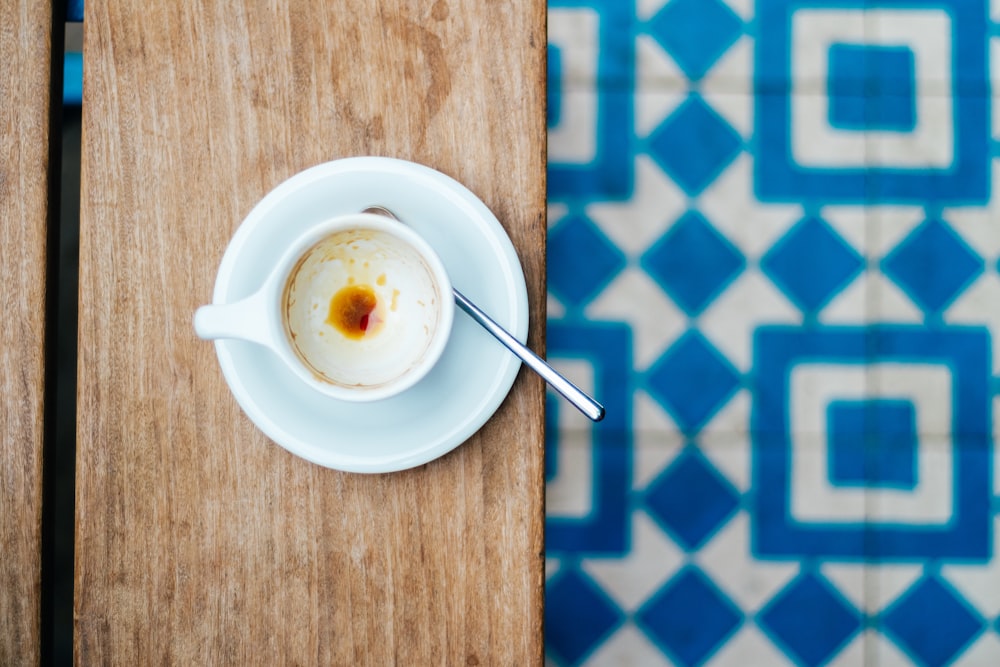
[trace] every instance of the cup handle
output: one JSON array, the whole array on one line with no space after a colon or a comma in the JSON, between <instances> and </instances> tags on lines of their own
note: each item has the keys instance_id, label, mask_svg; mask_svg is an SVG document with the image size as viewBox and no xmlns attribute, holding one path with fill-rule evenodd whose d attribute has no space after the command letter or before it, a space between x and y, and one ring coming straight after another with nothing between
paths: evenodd
<instances>
[{"instance_id":1,"label":"cup handle","mask_svg":"<svg viewBox=\"0 0 1000 667\"><path fill-rule=\"evenodd\" d=\"M229 304L215 304L198 307L194 317L194 327L197 335L203 339L240 339L263 345L274 349L273 324L267 312L268 307L266 289L262 290L242 300Z\"/></svg>"}]
</instances>

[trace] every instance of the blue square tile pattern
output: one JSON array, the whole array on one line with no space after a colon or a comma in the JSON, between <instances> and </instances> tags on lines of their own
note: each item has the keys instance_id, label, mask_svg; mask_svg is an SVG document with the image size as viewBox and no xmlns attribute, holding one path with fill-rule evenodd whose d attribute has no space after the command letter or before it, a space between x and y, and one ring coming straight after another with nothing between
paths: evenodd
<instances>
[{"instance_id":1,"label":"blue square tile pattern","mask_svg":"<svg viewBox=\"0 0 1000 667\"><path fill-rule=\"evenodd\" d=\"M756 154L754 188L759 200L773 202L816 200L843 203L982 205L990 201L990 143L987 6L984 0L839 0L769 0L757 4L754 63L755 119L758 145L767 147ZM933 94L917 95L916 126L903 137L886 138L885 133L865 127L850 131L830 125L827 104L814 104L805 93L795 94L797 81L813 70L825 71L830 49L818 48L843 32L852 33L857 47L872 45L908 46L915 54L914 84L933 79L938 87ZM864 78L878 80L890 78L867 67ZM949 111L941 114L934 100L944 94ZM945 68L939 56L941 47L949 54ZM874 150L879 159L869 159Z\"/></svg>"},{"instance_id":2,"label":"blue square tile pattern","mask_svg":"<svg viewBox=\"0 0 1000 667\"><path fill-rule=\"evenodd\" d=\"M868 399L864 400L834 400L827 404L828 443L830 482L836 486L885 487L913 490L917 483L917 430L915 409L912 401L893 399ZM878 438L870 437L868 433L876 433Z\"/></svg>"},{"instance_id":3,"label":"blue square tile pattern","mask_svg":"<svg viewBox=\"0 0 1000 667\"><path fill-rule=\"evenodd\" d=\"M547 661L551 666L912 665L1000 665L1000 598L992 593L1000 565L1000 468L996 448L1000 379L1000 215L993 166L1000 153L1000 119L993 84L1000 43L1000 2L971 0L550 0L547 356L607 405L606 422L590 425L553 393L546 402Z\"/></svg>"},{"instance_id":4,"label":"blue square tile pattern","mask_svg":"<svg viewBox=\"0 0 1000 667\"><path fill-rule=\"evenodd\" d=\"M916 128L916 82L915 57L912 50L904 46L860 46L851 44L835 43L829 49L829 78L827 94L829 98L829 124L836 128L858 131L883 130L910 132Z\"/></svg>"}]
</instances>

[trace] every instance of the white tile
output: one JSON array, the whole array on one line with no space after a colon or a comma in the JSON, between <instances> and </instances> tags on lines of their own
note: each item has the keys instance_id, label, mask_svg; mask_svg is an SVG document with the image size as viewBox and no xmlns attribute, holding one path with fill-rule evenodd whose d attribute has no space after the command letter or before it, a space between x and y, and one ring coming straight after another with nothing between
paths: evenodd
<instances>
[{"instance_id":1,"label":"white tile","mask_svg":"<svg viewBox=\"0 0 1000 667\"><path fill-rule=\"evenodd\" d=\"M824 563L820 568L823 576L835 585L836 589L857 609L864 611L868 611L867 598L871 574L867 565L862 563Z\"/></svg>"},{"instance_id":2,"label":"white tile","mask_svg":"<svg viewBox=\"0 0 1000 667\"><path fill-rule=\"evenodd\" d=\"M664 122L686 99L686 94L680 91L669 89L659 90L655 89L645 90L633 97L635 128L636 135L640 138L646 138Z\"/></svg>"},{"instance_id":3,"label":"white tile","mask_svg":"<svg viewBox=\"0 0 1000 667\"><path fill-rule=\"evenodd\" d=\"M732 438L742 439L746 438L750 428L750 417L752 396L748 389L742 388L737 391L700 430L699 437L708 439L712 441L727 442Z\"/></svg>"},{"instance_id":4,"label":"white tile","mask_svg":"<svg viewBox=\"0 0 1000 667\"><path fill-rule=\"evenodd\" d=\"M876 524L933 526L946 527L954 517L956 509L954 501L955 495L954 454L951 450L951 445L931 436L920 434L918 438L916 485L912 490L878 489L869 491L869 521ZM917 407L918 419L922 409Z\"/></svg>"},{"instance_id":5,"label":"white tile","mask_svg":"<svg viewBox=\"0 0 1000 667\"><path fill-rule=\"evenodd\" d=\"M607 640L599 646L595 652L583 663L584 667L674 667L672 663L651 643L647 637L630 622L627 622Z\"/></svg>"},{"instance_id":6,"label":"white tile","mask_svg":"<svg viewBox=\"0 0 1000 667\"><path fill-rule=\"evenodd\" d=\"M866 40L865 12L861 9L811 8L799 10L793 13L791 23L791 69L792 89L795 94L825 95L828 76L828 56L831 45L839 42L862 45Z\"/></svg>"},{"instance_id":7,"label":"white tile","mask_svg":"<svg viewBox=\"0 0 1000 667\"><path fill-rule=\"evenodd\" d=\"M631 198L622 202L602 202L587 206L586 215L624 252L632 259L638 258L657 239L664 234L687 209L687 199L676 184L665 176L647 155L637 155L635 162L635 188Z\"/></svg>"},{"instance_id":8,"label":"white tile","mask_svg":"<svg viewBox=\"0 0 1000 667\"><path fill-rule=\"evenodd\" d=\"M1000 229L997 224L997 212L994 205L984 207L947 208L942 212L942 217L970 248L985 260L987 264L995 264L1000 257ZM992 160L992 179L991 189L994 192L1000 192L1000 160ZM1000 108L1000 103L993 106Z\"/></svg>"},{"instance_id":9,"label":"white tile","mask_svg":"<svg viewBox=\"0 0 1000 667\"><path fill-rule=\"evenodd\" d=\"M750 451L751 447L749 437L745 432L735 432L712 434L702 431L698 438L696 443L699 450L739 493L747 493L750 489ZM748 392L741 392L744 397L748 396Z\"/></svg>"},{"instance_id":10,"label":"white tile","mask_svg":"<svg viewBox=\"0 0 1000 667\"><path fill-rule=\"evenodd\" d=\"M669 0L636 0L635 10L637 19L641 21L647 21L651 19L666 5Z\"/></svg>"},{"instance_id":11,"label":"white tile","mask_svg":"<svg viewBox=\"0 0 1000 667\"><path fill-rule=\"evenodd\" d=\"M798 574L800 565L796 562L757 560L752 553L750 546L750 521L746 512L740 510L694 557L695 562L711 577L712 581L746 613L751 614L759 610Z\"/></svg>"},{"instance_id":12,"label":"white tile","mask_svg":"<svg viewBox=\"0 0 1000 667\"><path fill-rule=\"evenodd\" d=\"M705 663L706 667L791 667L794 663L763 635L759 629L749 623L745 623L736 634L732 637Z\"/></svg>"},{"instance_id":13,"label":"white tile","mask_svg":"<svg viewBox=\"0 0 1000 667\"><path fill-rule=\"evenodd\" d=\"M551 162L588 164L597 157L598 93L591 88L581 90L564 90L561 95L561 108L558 123L548 129L547 137L548 157Z\"/></svg>"},{"instance_id":14,"label":"white tile","mask_svg":"<svg viewBox=\"0 0 1000 667\"><path fill-rule=\"evenodd\" d=\"M992 350L992 372L1000 375L1000 334L1000 308L996 308L1000 301L1000 278L992 266L969 287L959 295L944 313L944 319L947 323L957 325L975 325L988 327L993 334L991 338Z\"/></svg>"},{"instance_id":15,"label":"white tile","mask_svg":"<svg viewBox=\"0 0 1000 667\"><path fill-rule=\"evenodd\" d=\"M793 436L803 435L801 439L794 438L791 444L793 456L801 450L805 452L818 445L823 448L817 455L817 463L822 464L824 468L808 472L809 478L802 483L808 487L826 477L825 459L826 451L826 435L828 431L827 410L830 403L837 400L862 400L868 397L868 375L862 363L846 365L821 361L800 363L792 368L788 377L788 397L789 428Z\"/></svg>"},{"instance_id":16,"label":"white tile","mask_svg":"<svg viewBox=\"0 0 1000 667\"><path fill-rule=\"evenodd\" d=\"M638 390L634 393L633 410L633 489L642 490L658 476L676 457L684 445L685 439L674 422L661 406L644 391Z\"/></svg>"},{"instance_id":17,"label":"white tile","mask_svg":"<svg viewBox=\"0 0 1000 667\"><path fill-rule=\"evenodd\" d=\"M868 293L870 305L871 320L881 323L896 323L922 325L926 316L917 304L890 279L878 269L874 268L865 274L868 279Z\"/></svg>"},{"instance_id":18,"label":"white tile","mask_svg":"<svg viewBox=\"0 0 1000 667\"><path fill-rule=\"evenodd\" d=\"M563 518L584 518L592 512L595 494L593 465L594 461L593 444L589 433L562 429L559 434L558 453L558 474L546 483L546 513L551 516Z\"/></svg>"},{"instance_id":19,"label":"white tile","mask_svg":"<svg viewBox=\"0 0 1000 667\"><path fill-rule=\"evenodd\" d=\"M866 212L868 225L870 230L867 236L868 249L870 258L879 259L889 253L922 223L926 220L926 213L923 208L912 206L870 206Z\"/></svg>"},{"instance_id":20,"label":"white tile","mask_svg":"<svg viewBox=\"0 0 1000 667\"><path fill-rule=\"evenodd\" d=\"M778 288L755 268L750 268L715 299L697 319L698 327L740 372L749 372L753 359L753 332L763 322L770 324L799 324L802 320L801 312L790 302Z\"/></svg>"},{"instance_id":21,"label":"white tile","mask_svg":"<svg viewBox=\"0 0 1000 667\"><path fill-rule=\"evenodd\" d=\"M667 90L679 93L682 100L688 87L686 76L673 59L660 45L658 41L649 35L641 34L636 37L636 56L635 90L637 97L652 92L659 92Z\"/></svg>"},{"instance_id":22,"label":"white tile","mask_svg":"<svg viewBox=\"0 0 1000 667\"><path fill-rule=\"evenodd\" d=\"M865 635L859 633L853 637L851 641L832 656L827 665L830 667L857 667L861 665L867 665L866 661L868 650L868 640Z\"/></svg>"},{"instance_id":23,"label":"white tile","mask_svg":"<svg viewBox=\"0 0 1000 667\"><path fill-rule=\"evenodd\" d=\"M872 272L864 271L856 277L845 287L835 294L827 304L823 306L818 315L818 320L824 324L831 325L851 325L860 326L872 320L871 287L871 282L879 276L872 276Z\"/></svg>"},{"instance_id":24,"label":"white tile","mask_svg":"<svg viewBox=\"0 0 1000 667\"><path fill-rule=\"evenodd\" d=\"M634 368L638 371L644 370L659 358L662 354L688 327L688 319L651 278L641 269L630 266L622 271L591 303L585 310L585 315L591 320L618 321L628 322L632 328L633 342Z\"/></svg>"},{"instance_id":25,"label":"white tile","mask_svg":"<svg viewBox=\"0 0 1000 667\"><path fill-rule=\"evenodd\" d=\"M754 0L725 0L726 4L746 22L751 21L754 17Z\"/></svg>"},{"instance_id":26,"label":"white tile","mask_svg":"<svg viewBox=\"0 0 1000 667\"><path fill-rule=\"evenodd\" d=\"M959 590L965 599L970 603L986 618L994 618L1000 615L1000 559L995 556L1000 553L1000 519L993 518L993 559L983 564L948 564L941 567L941 575Z\"/></svg>"},{"instance_id":27,"label":"white tile","mask_svg":"<svg viewBox=\"0 0 1000 667\"><path fill-rule=\"evenodd\" d=\"M613 558L586 558L581 561L581 566L625 612L634 612L677 572L685 561L684 552L668 538L649 516L639 509L632 513L632 547L625 556Z\"/></svg>"},{"instance_id":28,"label":"white tile","mask_svg":"<svg viewBox=\"0 0 1000 667\"><path fill-rule=\"evenodd\" d=\"M866 209L862 206L842 206L825 206L820 209L818 216L823 220L857 252L865 257L870 244L870 220Z\"/></svg>"},{"instance_id":29,"label":"white tile","mask_svg":"<svg viewBox=\"0 0 1000 667\"><path fill-rule=\"evenodd\" d=\"M737 89L735 84L720 84L710 88L703 88L702 96L706 103L722 117L741 137L744 141L748 141L752 138L754 130L753 120L754 102L752 95Z\"/></svg>"},{"instance_id":30,"label":"white tile","mask_svg":"<svg viewBox=\"0 0 1000 667\"><path fill-rule=\"evenodd\" d=\"M916 125L911 131L903 132L872 130L857 134L864 138L865 160L868 165L875 168L898 169L923 169L944 170L952 168L956 155L955 116L953 98L943 94L919 94L916 98ZM844 133L837 132L837 136L844 140Z\"/></svg>"},{"instance_id":31,"label":"white tile","mask_svg":"<svg viewBox=\"0 0 1000 667\"><path fill-rule=\"evenodd\" d=\"M549 292L547 295L546 307L547 311L546 315L549 320L565 318L566 310L565 305Z\"/></svg>"},{"instance_id":32,"label":"white tile","mask_svg":"<svg viewBox=\"0 0 1000 667\"><path fill-rule=\"evenodd\" d=\"M568 215L569 209L567 205L560 203L548 203L547 208L547 228L550 229L561 220Z\"/></svg>"},{"instance_id":33,"label":"white tile","mask_svg":"<svg viewBox=\"0 0 1000 667\"><path fill-rule=\"evenodd\" d=\"M763 204L755 197L753 181L753 161L747 154L741 153L723 174L716 180L698 197L697 207L712 224L752 262L762 255L805 214L800 204Z\"/></svg>"},{"instance_id":34,"label":"white tile","mask_svg":"<svg viewBox=\"0 0 1000 667\"><path fill-rule=\"evenodd\" d=\"M967 649L952 663L952 667L996 667L1000 662L1000 639L994 632L985 632L978 637L971 646Z\"/></svg>"},{"instance_id":35,"label":"white tile","mask_svg":"<svg viewBox=\"0 0 1000 667\"><path fill-rule=\"evenodd\" d=\"M744 36L739 39L724 53L699 84L698 89L707 97L713 93L738 93L749 94L753 92L754 82L753 78L754 40L748 36ZM754 103L751 97L750 106Z\"/></svg>"},{"instance_id":36,"label":"white tile","mask_svg":"<svg viewBox=\"0 0 1000 667\"><path fill-rule=\"evenodd\" d=\"M596 9L585 7L559 7L548 10L548 44L559 49L562 68L562 79L565 84L573 86L582 84L591 87L596 83L598 74L600 15Z\"/></svg>"},{"instance_id":37,"label":"white tile","mask_svg":"<svg viewBox=\"0 0 1000 667\"><path fill-rule=\"evenodd\" d=\"M875 615L881 613L915 584L923 575L923 566L919 564L892 564L873 563L868 566L869 582L864 609L868 614Z\"/></svg>"},{"instance_id":38,"label":"white tile","mask_svg":"<svg viewBox=\"0 0 1000 667\"><path fill-rule=\"evenodd\" d=\"M869 663L878 667L913 667L914 663L904 652L889 639L881 633L876 631L870 631L866 633L869 641L871 651L870 656L871 658Z\"/></svg>"},{"instance_id":39,"label":"white tile","mask_svg":"<svg viewBox=\"0 0 1000 667\"><path fill-rule=\"evenodd\" d=\"M950 14L944 7L925 7L921 8L882 8L869 12L868 18L872 27L867 37L870 43L893 46L904 45L910 49L914 56L914 65L918 96L948 96L952 90L954 65L952 55L958 49L952 44L953 36L957 33Z\"/></svg>"}]
</instances>

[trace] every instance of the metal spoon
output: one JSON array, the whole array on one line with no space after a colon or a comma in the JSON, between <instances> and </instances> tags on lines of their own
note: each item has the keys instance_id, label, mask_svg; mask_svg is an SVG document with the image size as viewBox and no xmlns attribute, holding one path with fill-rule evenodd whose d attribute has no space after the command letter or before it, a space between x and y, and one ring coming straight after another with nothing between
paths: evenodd
<instances>
[{"instance_id":1,"label":"metal spoon","mask_svg":"<svg viewBox=\"0 0 1000 667\"><path fill-rule=\"evenodd\" d=\"M457 305L525 363L530 368L540 375L550 386L594 422L604 419L605 411L603 406L580 389L512 335L457 290L453 288L454 297ZM394 213L382 206L374 205L365 208L362 212L382 215L402 222Z\"/></svg>"}]
</instances>

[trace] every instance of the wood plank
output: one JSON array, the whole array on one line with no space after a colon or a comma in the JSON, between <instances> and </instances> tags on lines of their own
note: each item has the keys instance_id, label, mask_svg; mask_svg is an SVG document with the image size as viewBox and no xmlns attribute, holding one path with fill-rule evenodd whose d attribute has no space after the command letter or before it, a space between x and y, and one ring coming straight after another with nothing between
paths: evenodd
<instances>
[{"instance_id":1,"label":"wood plank","mask_svg":"<svg viewBox=\"0 0 1000 667\"><path fill-rule=\"evenodd\" d=\"M326 160L355 155L386 155L425 163L462 181L498 215L520 252L529 288L532 347L544 345L545 139L544 112L545 2L412 2L405 0L157 3L125 0L86 5L76 553L76 660L81 664L539 664L542 660L543 531L543 383L523 370L497 416L458 450L417 470L370 477L327 470L294 457L266 439L239 410L218 369L212 346L195 338L190 321L196 307L210 299L216 268L233 230L262 195L295 172Z\"/></svg>"},{"instance_id":2,"label":"wood plank","mask_svg":"<svg viewBox=\"0 0 1000 667\"><path fill-rule=\"evenodd\" d=\"M0 3L0 107L0 238L3 242L0 265L3 324L0 328L0 435L3 445L0 451L0 665L38 663L41 654L42 484L47 294L47 233L49 216L51 59L53 32L51 6L30 0L6 0Z\"/></svg>"}]
</instances>

